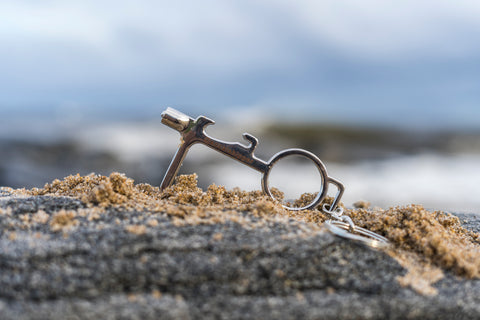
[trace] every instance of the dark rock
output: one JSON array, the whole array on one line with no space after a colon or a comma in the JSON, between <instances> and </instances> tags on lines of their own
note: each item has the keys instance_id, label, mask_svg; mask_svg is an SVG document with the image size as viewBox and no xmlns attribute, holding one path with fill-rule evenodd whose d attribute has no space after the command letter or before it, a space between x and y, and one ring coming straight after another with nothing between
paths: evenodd
<instances>
[{"instance_id":1,"label":"dark rock","mask_svg":"<svg viewBox=\"0 0 480 320\"><path fill-rule=\"evenodd\" d=\"M3 207L10 207L15 215L21 214L34 213L39 210L43 210L47 213L53 213L58 211L62 209L67 210L76 210L80 208L84 208L86 206L79 200L67 197L58 197L43 196L39 197L17 198L11 198L3 202Z\"/></svg>"},{"instance_id":2,"label":"dark rock","mask_svg":"<svg viewBox=\"0 0 480 320\"><path fill-rule=\"evenodd\" d=\"M102 215L94 223L77 225L70 233L53 232L48 224L30 230L11 224L5 215L0 215L0 319L253 319L478 319L480 315L480 280L464 280L447 273L445 278L437 283L438 295L427 297L399 285L395 278L407 272L396 261L384 253L353 242L336 237L327 232L302 233L303 224L296 222L291 223L269 222L265 227L249 228L233 222L209 225L175 226L168 217L158 218L159 225L147 229L145 233L135 234L125 231L125 224L140 222L144 212L115 210ZM11 216L30 215L38 210L54 213L62 209L77 210L86 206L78 200L69 198L41 197L20 198L0 197L0 208L11 207ZM467 228L478 231L480 215L462 215L461 219ZM10 232L15 232L15 240L9 237Z\"/></svg>"}]
</instances>

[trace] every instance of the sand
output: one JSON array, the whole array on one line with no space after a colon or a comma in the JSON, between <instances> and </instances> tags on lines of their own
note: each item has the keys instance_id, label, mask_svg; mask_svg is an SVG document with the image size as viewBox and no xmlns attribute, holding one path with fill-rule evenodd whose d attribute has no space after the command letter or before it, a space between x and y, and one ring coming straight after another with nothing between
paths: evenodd
<instances>
[{"instance_id":1,"label":"sand","mask_svg":"<svg viewBox=\"0 0 480 320\"><path fill-rule=\"evenodd\" d=\"M390 249L376 250L362 244L334 236L322 224L328 217L317 210L297 212L288 211L258 191L249 192L212 185L205 191L197 187L195 175L178 177L176 184L162 192L156 187L138 184L118 172L107 177L96 175L83 176L76 175L52 182L37 190L0 188L0 313L3 319L90 319L117 318L140 319L252 318L275 319L353 319L463 319L477 319L480 312L480 280L478 276L478 233L480 229L480 215L454 215L426 210L420 206L409 206L386 209L370 208L367 203L357 203L358 208L344 210L357 224L386 236L393 243Z\"/></svg>"},{"instance_id":2,"label":"sand","mask_svg":"<svg viewBox=\"0 0 480 320\"><path fill-rule=\"evenodd\" d=\"M138 223L127 228L130 233L142 234L148 227L155 226L155 215L167 215L177 225L213 224L229 220L255 227L261 226L263 221L282 221L286 223L292 219L308 223L312 230L318 230L330 217L319 210L289 211L259 191L247 192L239 189L227 190L221 186L211 185L204 191L197 186L197 178L196 174L178 176L174 185L161 192L159 188L146 184L135 184L133 180L120 173L112 173L109 177L91 174L87 176L74 175L46 184L42 189L16 190L17 194L34 195L65 196L77 198L87 204L88 208L80 211L62 212L49 219L42 213L37 214L40 222L48 222L53 230L70 229L82 223L75 217L82 216L92 219L101 214L105 214L105 208L114 207L148 212L147 217ZM392 243L392 247L387 249L389 254L394 257L405 266L411 265L410 270L423 270L414 273L424 278L431 278L433 283L440 278L438 268L450 271L459 276L467 278L480 278L480 235L462 227L459 218L451 214L438 211L431 212L419 205L411 205L386 209L376 208L368 209L368 203L358 203L358 209L344 209L346 215L350 216L356 225L373 231L387 238ZM244 215L245 211L261 219L253 223ZM308 202L313 195L307 194L297 203ZM330 203L333 199L327 198L325 202ZM36 221L24 221L28 225ZM409 283L403 278L402 283Z\"/></svg>"}]
</instances>

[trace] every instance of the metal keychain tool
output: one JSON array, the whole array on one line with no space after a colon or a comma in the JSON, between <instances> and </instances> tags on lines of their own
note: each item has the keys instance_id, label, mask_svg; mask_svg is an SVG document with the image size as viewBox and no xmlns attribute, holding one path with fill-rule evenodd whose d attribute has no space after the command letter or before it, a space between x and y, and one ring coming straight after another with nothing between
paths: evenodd
<instances>
[{"instance_id":1,"label":"metal keychain tool","mask_svg":"<svg viewBox=\"0 0 480 320\"><path fill-rule=\"evenodd\" d=\"M172 184L189 149L193 144L200 143L236 160L263 174L261 184L263 192L275 200L269 185L268 176L276 162L288 156L296 155L304 157L313 162L320 173L321 179L321 187L316 196L309 205L301 207L292 207L283 205L284 208L295 211L313 209L319 205L328 193L328 184L336 185L337 191L331 206L323 205L322 211L332 216L336 221L330 220L326 222L328 229L333 233L339 236L361 241L373 247L378 247L380 243L388 243L387 239L365 229L355 226L350 218L342 215L343 209L338 206L344 191L344 184L333 178L328 176L326 168L319 158L311 152L301 149L286 149L276 154L267 162L258 158L253 154L258 143L258 139L246 132L242 136L251 144L245 145L221 141L208 136L204 130L207 126L216 123L212 120L203 116L194 119L172 108L167 108L162 114L162 123L178 131L181 135L181 143L168 168L160 187L161 191ZM353 234L355 231L363 236Z\"/></svg>"}]
</instances>

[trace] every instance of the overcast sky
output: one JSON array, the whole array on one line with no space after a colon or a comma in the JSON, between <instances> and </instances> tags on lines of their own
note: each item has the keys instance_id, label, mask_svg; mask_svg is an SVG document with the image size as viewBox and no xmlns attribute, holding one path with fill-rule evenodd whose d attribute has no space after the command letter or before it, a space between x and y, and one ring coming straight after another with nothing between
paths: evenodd
<instances>
[{"instance_id":1,"label":"overcast sky","mask_svg":"<svg viewBox=\"0 0 480 320\"><path fill-rule=\"evenodd\" d=\"M264 0L206 1L150 1L144 0L128 1L68 0L34 1L0 1L0 106L3 116L19 110L55 111L62 113L98 110L109 113L148 115L167 106L175 106L194 115L243 110L261 110L283 116L327 121L385 123L409 122L414 125L435 125L480 127L480 1L387 1L373 0L351 1Z\"/></svg>"}]
</instances>

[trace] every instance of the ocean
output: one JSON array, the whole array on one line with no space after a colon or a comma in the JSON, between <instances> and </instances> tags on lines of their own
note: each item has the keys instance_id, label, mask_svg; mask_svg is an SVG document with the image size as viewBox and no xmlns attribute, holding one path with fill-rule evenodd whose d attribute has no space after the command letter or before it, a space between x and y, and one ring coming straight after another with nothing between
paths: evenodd
<instances>
[{"instance_id":1,"label":"ocean","mask_svg":"<svg viewBox=\"0 0 480 320\"><path fill-rule=\"evenodd\" d=\"M478 135L472 132L452 131L419 131L366 127L338 126L315 124L240 121L234 124L230 119L210 127L206 130L211 136L223 140L248 144L240 136L246 130L260 139L255 155L267 161L273 154L287 148L298 147L312 151L322 160L330 176L342 182L346 188L342 200L346 206L352 206L356 201L363 200L382 208L400 205L421 204L430 209L458 212L480 212L480 149ZM14 187L39 187L48 182L72 174L87 174L93 172L107 175L113 171L123 172L137 182L159 185L180 141L180 134L160 123L160 117L147 120L118 120L98 119L87 121L43 121L29 120L3 122L0 131L0 185ZM188 153L180 172L184 174L197 173L200 187L206 188L211 182L229 188L239 187L246 190L261 189L261 174L204 146L194 146ZM276 170L275 178L287 194L317 191L320 184L318 175L307 174L302 177L300 165L293 163L287 168ZM335 195L335 186L329 186L329 195Z\"/></svg>"}]
</instances>

